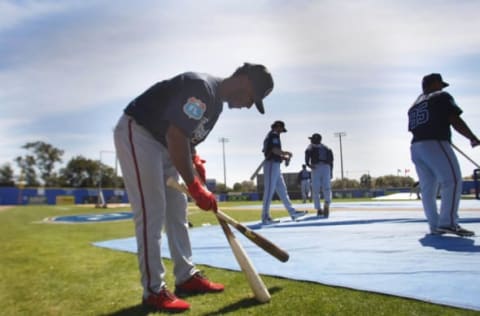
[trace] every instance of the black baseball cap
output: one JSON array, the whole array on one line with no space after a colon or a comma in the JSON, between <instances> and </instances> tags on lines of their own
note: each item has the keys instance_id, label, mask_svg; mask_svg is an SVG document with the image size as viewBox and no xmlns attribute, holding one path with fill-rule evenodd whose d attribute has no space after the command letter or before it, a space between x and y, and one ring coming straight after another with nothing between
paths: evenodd
<instances>
[{"instance_id":1,"label":"black baseball cap","mask_svg":"<svg viewBox=\"0 0 480 316\"><path fill-rule=\"evenodd\" d=\"M271 126L272 129L276 127L281 127L283 131L283 132L287 132L286 128L285 127L285 123L282 121L277 120L277 121L274 122Z\"/></svg>"},{"instance_id":2,"label":"black baseball cap","mask_svg":"<svg viewBox=\"0 0 480 316\"><path fill-rule=\"evenodd\" d=\"M263 114L265 113L263 102L263 99L272 91L274 86L273 79L272 75L265 66L260 64L244 63L244 65L239 68L235 71L234 75L246 74L252 83L254 90L254 101L257 108L260 113Z\"/></svg>"},{"instance_id":3,"label":"black baseball cap","mask_svg":"<svg viewBox=\"0 0 480 316\"><path fill-rule=\"evenodd\" d=\"M424 90L433 83L436 82L441 82L444 88L445 87L449 86L449 84L443 81L442 76L438 73L432 73L423 77L422 82L422 87Z\"/></svg>"},{"instance_id":4,"label":"black baseball cap","mask_svg":"<svg viewBox=\"0 0 480 316\"><path fill-rule=\"evenodd\" d=\"M320 134L316 133L315 133L310 137L308 137L312 142L317 144L321 142L322 136Z\"/></svg>"}]
</instances>

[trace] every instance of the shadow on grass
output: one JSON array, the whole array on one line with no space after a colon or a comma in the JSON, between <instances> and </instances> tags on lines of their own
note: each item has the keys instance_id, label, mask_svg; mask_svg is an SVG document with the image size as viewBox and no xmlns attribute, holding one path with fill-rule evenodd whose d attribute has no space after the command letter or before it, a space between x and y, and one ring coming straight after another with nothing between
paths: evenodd
<instances>
[{"instance_id":1,"label":"shadow on grass","mask_svg":"<svg viewBox=\"0 0 480 316\"><path fill-rule=\"evenodd\" d=\"M204 314L206 316L221 315L229 313L232 313L241 309L246 309L264 304L257 301L253 298L247 298L231 304L220 309L220 310ZM103 314L101 316L146 316L155 311L153 309L146 307L140 304L134 306L128 307L111 313ZM270 295L280 291L282 289L279 287L273 287L269 289Z\"/></svg>"},{"instance_id":2,"label":"shadow on grass","mask_svg":"<svg viewBox=\"0 0 480 316\"><path fill-rule=\"evenodd\" d=\"M102 316L134 316L132 315L141 316L146 316L152 313L152 309L149 308L142 305L143 304L139 304L137 305L125 308L122 309L111 313L106 314L102 314Z\"/></svg>"},{"instance_id":3,"label":"shadow on grass","mask_svg":"<svg viewBox=\"0 0 480 316\"><path fill-rule=\"evenodd\" d=\"M265 304L269 304L267 303L261 303L256 300L253 298L246 298L226 306L216 311L204 314L202 315L207 316L222 315L235 312L236 311L243 309L247 309L253 307ZM277 287L271 287L273 288L269 288L270 295L280 291L283 288Z\"/></svg>"}]
</instances>

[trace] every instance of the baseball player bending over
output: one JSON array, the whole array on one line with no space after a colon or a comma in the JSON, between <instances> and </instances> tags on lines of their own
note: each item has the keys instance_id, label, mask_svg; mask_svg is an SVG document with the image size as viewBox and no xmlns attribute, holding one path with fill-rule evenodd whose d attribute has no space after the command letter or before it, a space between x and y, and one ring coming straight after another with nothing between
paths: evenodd
<instances>
[{"instance_id":1,"label":"baseball player bending over","mask_svg":"<svg viewBox=\"0 0 480 316\"><path fill-rule=\"evenodd\" d=\"M462 177L458 161L451 145L451 126L462 135L469 139L472 147L477 146L480 142L460 116L462 112L450 94L441 90L448 85L437 72L424 76L422 83L423 92L416 100L408 112L408 129L413 135L411 143L411 158L416 168L420 184L422 197L421 198L424 210L429 226L431 234L451 233L464 236L471 236L475 233L458 226L458 211L462 188ZM436 201L437 191L439 184L441 201L440 206L440 213L438 213Z\"/></svg>"},{"instance_id":2,"label":"baseball player bending over","mask_svg":"<svg viewBox=\"0 0 480 316\"><path fill-rule=\"evenodd\" d=\"M275 192L282 201L289 214L293 220L306 214L306 211L296 211L293 207L288 194L284 180L281 174L280 167L281 162L285 161L287 165L292 156L292 153L287 151L283 151L281 147L280 135L282 132L286 132L284 121L275 121L271 126L271 131L269 132L264 140L263 147L263 152L265 157L265 161L263 166L264 174L264 186L263 203L261 219L262 223L266 225L274 223L270 215L270 209L271 201Z\"/></svg>"},{"instance_id":3,"label":"baseball player bending over","mask_svg":"<svg viewBox=\"0 0 480 316\"><path fill-rule=\"evenodd\" d=\"M157 83L150 87L127 106L114 131L115 144L130 202L133 210L138 253L138 259L143 289L143 304L158 310L173 312L181 312L190 308L189 303L177 297L196 293L219 292L224 290L224 285L210 281L199 273L192 261L192 253L188 230L186 195L166 186L166 180L170 177L177 179L181 176L197 205L204 210L218 211L215 195L204 187L205 177L204 161L195 153L194 148L207 137L222 111L224 102L228 103L229 108L250 108L254 103L259 111L264 114L263 98L273 90L273 78L264 66L246 63L227 78L220 78L205 74L187 72ZM175 295L166 288L165 273L161 252L162 230L166 233L174 268L173 272L176 280ZM194 167L199 175L194 176Z\"/></svg>"},{"instance_id":4,"label":"baseball player bending over","mask_svg":"<svg viewBox=\"0 0 480 316\"><path fill-rule=\"evenodd\" d=\"M320 134L316 133L309 137L311 143L307 148L305 152L305 162L308 167L312 169L312 197L314 202L314 206L317 211L318 216L323 215L328 218L329 216L329 207L331 203L331 197L332 193L331 188L331 183L333 164L333 154L330 148L321 143L322 138ZM322 211L320 200L320 190L322 190L324 201L324 207Z\"/></svg>"}]
</instances>

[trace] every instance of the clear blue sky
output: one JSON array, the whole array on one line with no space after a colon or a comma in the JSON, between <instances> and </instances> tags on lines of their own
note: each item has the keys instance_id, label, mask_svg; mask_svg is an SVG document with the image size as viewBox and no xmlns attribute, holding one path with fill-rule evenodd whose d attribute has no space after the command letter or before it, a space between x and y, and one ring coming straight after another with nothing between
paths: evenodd
<instances>
[{"instance_id":1,"label":"clear blue sky","mask_svg":"<svg viewBox=\"0 0 480 316\"><path fill-rule=\"evenodd\" d=\"M224 182L221 136L228 138L225 148L228 185L248 179L262 159L261 146L272 122L279 119L285 121L288 133L282 135L283 148L295 154L291 163L283 172L297 172L303 162L303 153L309 142L307 137L316 132L322 134L324 142L332 148L336 158L333 176L340 177L340 159L339 140L333 134L342 131L344 175L356 179L367 172L374 177L410 169L410 176L417 178L410 160L406 112L420 91L420 79L429 72L440 72L451 85L448 89L464 112L463 117L476 133L480 134L480 1L409 0L401 1L287 1L271 0L213 1L107 1L73 0L68 1L0 1L0 164L11 163L16 156L25 154L20 147L28 141L42 140L66 151L65 162L78 155L97 160L103 150L102 162L114 166L112 130L123 109L129 101L155 82L185 71L205 72L221 77L229 75L245 61L265 64L273 74L276 88L265 101L267 114L261 115L254 109L231 110L226 107L210 136L198 149L207 162L207 176ZM452 140L476 161L480 161L480 149L471 149L467 140L456 134ZM459 155L463 175L471 174L475 166Z\"/></svg>"}]
</instances>

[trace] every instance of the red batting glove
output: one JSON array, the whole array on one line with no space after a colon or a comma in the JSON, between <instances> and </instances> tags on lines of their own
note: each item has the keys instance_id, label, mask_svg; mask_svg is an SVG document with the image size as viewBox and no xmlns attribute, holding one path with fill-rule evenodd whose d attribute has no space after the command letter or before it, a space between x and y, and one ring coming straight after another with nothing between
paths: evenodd
<instances>
[{"instance_id":1,"label":"red batting glove","mask_svg":"<svg viewBox=\"0 0 480 316\"><path fill-rule=\"evenodd\" d=\"M195 201L197 206L206 211L210 210L217 211L217 202L214 194L204 187L200 181L196 176L194 181L187 186L190 194Z\"/></svg>"},{"instance_id":2,"label":"red batting glove","mask_svg":"<svg viewBox=\"0 0 480 316\"><path fill-rule=\"evenodd\" d=\"M206 172L205 163L206 161L200 158L201 157L197 154L196 153L193 157L193 163L196 170L200 179L203 183L206 183Z\"/></svg>"}]
</instances>

